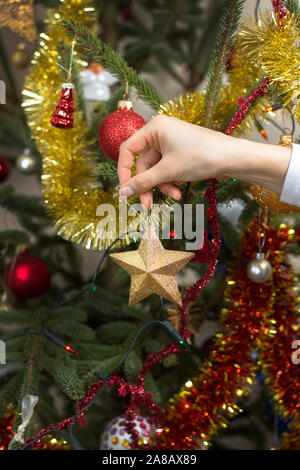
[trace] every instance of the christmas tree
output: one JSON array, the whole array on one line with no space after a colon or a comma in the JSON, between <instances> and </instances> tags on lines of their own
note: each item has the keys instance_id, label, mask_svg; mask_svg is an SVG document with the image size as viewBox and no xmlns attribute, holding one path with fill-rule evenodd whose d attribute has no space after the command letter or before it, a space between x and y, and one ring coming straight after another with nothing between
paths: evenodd
<instances>
[{"instance_id":1,"label":"christmas tree","mask_svg":"<svg viewBox=\"0 0 300 470\"><path fill-rule=\"evenodd\" d=\"M294 267L299 253L299 209L280 203L278 196L260 187L235 180L205 181L185 185L183 203L205 205L204 243L192 256L187 252L174 220L167 240L160 240L150 231L140 241L138 230L145 227L143 216L130 212L127 229L122 231L122 201L118 199L117 162L119 145L147 122L133 107L131 99L150 108L152 113L171 116L234 136L258 134L267 140L270 125L280 130L282 146L297 140L297 123L300 119L298 67L300 11L298 0L270 1L268 11L261 11L257 0L252 17L241 23L244 0L184 1L124 1L63 0L34 2L28 0L26 14L13 21L8 7L1 23L35 45L31 65L29 50L19 47L10 59L2 37L0 44L1 78L6 83L6 104L0 105L0 169L2 214L13 216L14 225L3 222L0 236L2 273L0 319L0 449L175 449L300 449L300 388L297 350L298 280ZM101 66L113 87L109 100L86 100L83 72ZM168 101L151 82L163 73L181 88L181 94ZM33 174L41 184L41 197L24 195L13 179L21 174L24 179ZM145 272L142 285L136 280L139 255L146 266L157 254L156 278ZM28 66L21 100L11 67ZM155 202L173 209L175 201L154 189ZM94 272L83 270L84 250L92 253ZM46 9L44 21L34 21L34 8L39 2ZM100 206L113 208L115 225L111 224L112 216L99 210ZM137 198L130 198L128 204L133 211ZM235 208L235 220L230 214L229 207Z\"/></svg>"}]
</instances>

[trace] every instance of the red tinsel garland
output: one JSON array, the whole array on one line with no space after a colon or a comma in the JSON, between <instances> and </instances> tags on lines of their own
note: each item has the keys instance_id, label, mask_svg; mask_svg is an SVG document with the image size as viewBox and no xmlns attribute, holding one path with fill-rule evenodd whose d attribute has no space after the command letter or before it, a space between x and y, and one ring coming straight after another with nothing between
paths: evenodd
<instances>
[{"instance_id":1,"label":"red tinsel garland","mask_svg":"<svg viewBox=\"0 0 300 470\"><path fill-rule=\"evenodd\" d=\"M162 413L160 409L152 400L152 393L144 391L145 376L158 362L172 354L178 354L181 350L176 342L165 346L160 352L148 354L141 369L136 384L131 384L122 379L116 374L108 381L108 386L116 386L121 396L130 395L130 403L126 411L126 423L125 428L130 433L132 442L132 447L138 447L138 436L133 423L139 404L150 410L153 416L153 421L157 424L162 423ZM217 218L217 207L216 188L217 182L214 178L205 193L208 204L207 211L208 224L212 226L214 238L212 242L211 260L208 264L206 272L204 276L186 291L180 311L181 315L181 324L180 332L184 339L190 334L187 328L188 320L186 310L189 303L197 298L201 289L206 285L213 276L218 262L217 258L221 244L220 235L220 230ZM90 386L85 396L77 408L77 413L88 405L103 385L101 380ZM69 428L72 421L72 416L53 426L42 429L39 433L26 441L26 445L35 440L45 432L53 430L63 430ZM85 424L83 413L79 414L75 422ZM32 445L36 446L41 446L42 438Z\"/></svg>"},{"instance_id":2,"label":"red tinsel garland","mask_svg":"<svg viewBox=\"0 0 300 470\"><path fill-rule=\"evenodd\" d=\"M292 363L292 344L299 333L299 327L297 323L298 311L294 285L297 280L293 274L290 265L283 260L287 246L289 242L289 230L283 226L279 229L285 238L280 247L269 254L272 264L277 264L278 269L274 269L270 308L264 313L262 329L265 334L259 346L259 357L264 375L274 401L275 408L282 417L288 419L293 417L291 432L283 437L282 448L287 449L300 449L300 366Z\"/></svg>"},{"instance_id":3,"label":"red tinsel garland","mask_svg":"<svg viewBox=\"0 0 300 470\"><path fill-rule=\"evenodd\" d=\"M283 4L282 0L272 0L273 7L275 11L276 15L277 13L280 19L284 18L287 14L287 12Z\"/></svg>"},{"instance_id":4,"label":"red tinsel garland","mask_svg":"<svg viewBox=\"0 0 300 470\"><path fill-rule=\"evenodd\" d=\"M269 84L269 79L267 78L246 98L242 97L238 99L239 108L234 115L225 132L226 135L231 135L233 132L239 125L243 120L246 115L249 111L252 105L259 97L263 97L265 93L265 89Z\"/></svg>"},{"instance_id":5,"label":"red tinsel garland","mask_svg":"<svg viewBox=\"0 0 300 470\"><path fill-rule=\"evenodd\" d=\"M144 391L144 382L146 373L160 361L171 354L178 354L180 350L177 342L164 347L161 351L155 354L150 353L147 357L140 372L136 385L127 383L116 375L114 380L111 379L109 385L120 386L119 392L122 396L125 392L130 394L130 403L126 411L126 430L130 433L132 441L132 448L138 448L138 438L133 422L137 412L138 405L142 404L152 411L154 416L154 421L158 423L161 417L161 413L159 408L152 400L152 393ZM220 230L217 213L217 199L216 194L217 180L213 179L205 193L208 205L207 210L207 222L212 227L213 237L211 241L210 260L207 265L206 274L192 286L186 290L180 310L181 320L180 333L185 340L190 334L187 327L188 323L187 309L190 303L196 300L203 287L205 287L214 275L218 261L218 256L221 245ZM239 101L240 108L235 114L226 131L227 136L232 134L233 130L239 125L249 110L250 106L259 96L263 96L265 92L265 88L270 81L267 79L246 99L241 98ZM78 411L84 408L92 399L99 389L104 383L100 381L91 386L81 403L79 404ZM41 430L38 434L27 441L28 443L34 440L45 431L57 429L65 429L69 427L72 421L72 416L54 426ZM82 418L84 413L76 419L83 424ZM193 440L191 436L187 435L186 440ZM170 443L170 448L174 447L174 443ZM119 384L120 379L123 381L122 385Z\"/></svg>"},{"instance_id":6,"label":"red tinsel garland","mask_svg":"<svg viewBox=\"0 0 300 470\"><path fill-rule=\"evenodd\" d=\"M246 265L242 260L249 260L257 250L258 226L256 220L246 232L241 256L227 281L227 308L223 311L222 328L218 333L214 348L207 361L201 369L200 376L187 382L178 394L172 398L166 411L166 422L163 433L156 439L154 449L198 449L204 442L205 446L218 429L227 426L227 421L240 410L236 403L247 391L253 380L256 364L253 354L255 347L260 351L262 362L276 401L285 415L292 416L297 424L300 420L300 395L299 372L291 363L291 346L296 329L296 318L295 299L291 290L293 282L290 268L283 259L285 250L289 242L290 232L287 228L281 225L278 230L269 230L267 238L266 257L271 260L274 272L274 279L263 285L255 284L248 279L246 272ZM298 424L295 432L300 433Z\"/></svg>"}]
</instances>

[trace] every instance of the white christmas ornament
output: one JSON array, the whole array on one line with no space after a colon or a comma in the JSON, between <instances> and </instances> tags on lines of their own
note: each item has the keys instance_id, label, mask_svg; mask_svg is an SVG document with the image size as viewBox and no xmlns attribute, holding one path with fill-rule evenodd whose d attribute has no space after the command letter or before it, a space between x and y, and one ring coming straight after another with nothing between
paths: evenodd
<instances>
[{"instance_id":1,"label":"white christmas ornament","mask_svg":"<svg viewBox=\"0 0 300 470\"><path fill-rule=\"evenodd\" d=\"M131 437L126 430L125 425L126 415L121 416L116 418L109 422L109 423L105 429L101 438L100 450L131 450ZM144 444L148 443L150 438L154 433L154 429L147 418L140 416L138 416L133 420L135 428L139 435L139 439L140 443Z\"/></svg>"},{"instance_id":2,"label":"white christmas ornament","mask_svg":"<svg viewBox=\"0 0 300 470\"><path fill-rule=\"evenodd\" d=\"M30 175L36 171L37 167L37 160L35 156L31 154L31 150L29 148L25 148L23 153L18 157L16 163L16 167L22 174L26 175Z\"/></svg>"},{"instance_id":3,"label":"white christmas ornament","mask_svg":"<svg viewBox=\"0 0 300 470\"><path fill-rule=\"evenodd\" d=\"M84 97L86 100L99 101L105 101L109 100L111 94L109 87L113 85L119 80L107 71L102 71L98 73L95 73L87 68L80 72L81 80L83 87Z\"/></svg>"},{"instance_id":4,"label":"white christmas ornament","mask_svg":"<svg viewBox=\"0 0 300 470\"><path fill-rule=\"evenodd\" d=\"M257 253L254 259L248 263L247 268L247 275L249 279L255 283L261 284L267 282L271 278L272 274L272 266L269 261L265 259L264 253Z\"/></svg>"}]
</instances>

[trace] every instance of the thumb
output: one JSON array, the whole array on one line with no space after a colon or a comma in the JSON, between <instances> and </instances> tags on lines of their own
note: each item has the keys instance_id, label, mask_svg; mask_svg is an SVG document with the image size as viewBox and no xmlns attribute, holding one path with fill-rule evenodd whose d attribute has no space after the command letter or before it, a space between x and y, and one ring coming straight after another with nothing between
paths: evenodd
<instances>
[{"instance_id":1,"label":"thumb","mask_svg":"<svg viewBox=\"0 0 300 470\"><path fill-rule=\"evenodd\" d=\"M158 163L149 169L135 176L127 181L121 187L119 192L121 196L129 197L135 195L144 193L153 188L153 187L166 182L170 179L170 171L166 171L166 166L161 159Z\"/></svg>"}]
</instances>

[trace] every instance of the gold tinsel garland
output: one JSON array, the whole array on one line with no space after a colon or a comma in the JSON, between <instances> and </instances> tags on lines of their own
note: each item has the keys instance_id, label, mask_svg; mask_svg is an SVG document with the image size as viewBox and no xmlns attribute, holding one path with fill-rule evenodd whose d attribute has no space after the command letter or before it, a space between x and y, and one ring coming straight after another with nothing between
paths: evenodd
<instances>
[{"instance_id":1,"label":"gold tinsel garland","mask_svg":"<svg viewBox=\"0 0 300 470\"><path fill-rule=\"evenodd\" d=\"M180 95L165 103L159 108L159 113L169 116L176 117L190 123L201 126L204 122L204 99L205 91L199 92L189 92L184 95ZM222 86L214 115L212 121L212 129L219 131L224 130L224 123L228 119L228 115L236 108L238 98L245 95L250 88L246 89L242 82L234 87L230 85ZM254 116L259 116L262 120L266 119L265 107L270 103L266 98L262 98L261 100L254 104L249 113L235 131L234 129L233 135L239 135L243 134L250 135L254 128ZM253 83L258 85L260 80L258 76Z\"/></svg>"},{"instance_id":2,"label":"gold tinsel garland","mask_svg":"<svg viewBox=\"0 0 300 470\"><path fill-rule=\"evenodd\" d=\"M91 23L94 9L90 0L72 0L67 2L63 0L57 10L50 10L45 34L41 34L39 49L35 52L32 70L27 78L24 92L25 100L23 104L28 114L28 122L37 145L43 157L43 189L45 202L55 222L59 235L67 239L92 249L103 249L115 238L113 234L97 234L96 228L100 218L96 215L97 207L103 203L112 204L118 215L119 201L114 190L104 191L100 189L94 169L94 160L88 149L93 142L90 136L90 131L79 110L75 110L75 127L65 132L52 127L49 120L58 100L62 81L58 69L57 60L58 56L57 47L61 40L70 41L66 33L59 25L62 18L71 18L84 23ZM266 12L259 20L258 24L251 22L241 26L234 46L229 73L229 85L225 85L221 88L213 120L213 128L222 131L229 115L236 109L238 98L247 95L251 89L257 85L263 76L268 75L272 82L280 81L280 89L284 94L285 104L294 106L295 115L299 120L299 105L297 101L300 89L299 74L299 50L296 46L299 39L299 31L295 20L291 15L284 19L284 24L278 22L276 16ZM197 125L202 125L204 121L204 91L179 96L161 106L158 112L170 116L174 116ZM249 113L233 134L250 134L255 128L255 118L266 119L265 107L270 104L266 97L254 104ZM128 236L122 243L130 243Z\"/></svg>"},{"instance_id":3,"label":"gold tinsel garland","mask_svg":"<svg viewBox=\"0 0 300 470\"><path fill-rule=\"evenodd\" d=\"M89 129L77 104L74 114L74 128L66 130L58 129L50 125L50 118L59 98L62 82L57 63L58 56L57 47L62 40L71 43L64 29L60 25L62 18L71 18L86 24L92 23L95 10L90 0L76 0L66 1L62 0L57 10L49 10L46 32L41 34L39 47L34 56L32 69L26 80L25 87L23 94L25 98L23 106L27 112L29 125L37 146L43 157L43 171L42 178L44 201L54 221L59 235L66 239L82 244L85 248L101 250L110 244L116 237L114 233L110 233L104 229L105 233L96 232L100 217L96 215L97 209L100 204L110 204L115 208L117 225L118 219L119 200L115 190L104 191L99 188L98 180L95 169L95 160L89 149L93 143ZM130 237L124 237L118 245L130 243Z\"/></svg>"},{"instance_id":4,"label":"gold tinsel garland","mask_svg":"<svg viewBox=\"0 0 300 470\"><path fill-rule=\"evenodd\" d=\"M248 22L241 24L232 51L232 55L228 71L229 85L222 86L213 120L213 129L221 130L231 111L235 109L238 99L248 94L251 89L258 85L263 76L269 77L271 83L278 83L280 92L284 95L284 106L290 106L296 119L300 121L300 52L299 43L300 39L299 26L296 20L292 15L288 15L284 20L279 21L277 16L270 12L266 12L255 22L254 18L249 18ZM195 92L177 97L162 106L160 112L172 116L177 117L193 124L202 125L204 118L204 92ZM240 126L235 130L235 134L249 134L255 129L253 120L254 116L266 121L265 108L268 104L267 97L255 104Z\"/></svg>"},{"instance_id":5,"label":"gold tinsel garland","mask_svg":"<svg viewBox=\"0 0 300 470\"><path fill-rule=\"evenodd\" d=\"M230 82L234 88L242 82L250 86L257 78L263 75L269 78L271 82L278 84L283 97L285 106L290 106L296 120L300 121L300 49L299 45L300 37L299 25L293 15L288 14L284 19L279 20L278 16L273 13L268 11L261 15L256 23L251 17L247 22L241 25L239 33L235 42L230 73Z\"/></svg>"}]
</instances>

